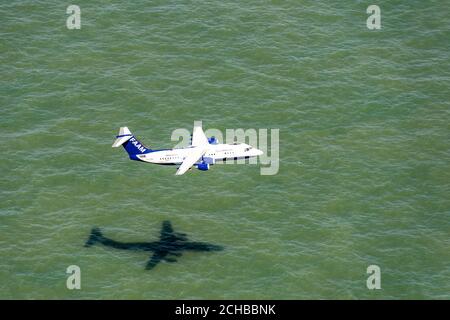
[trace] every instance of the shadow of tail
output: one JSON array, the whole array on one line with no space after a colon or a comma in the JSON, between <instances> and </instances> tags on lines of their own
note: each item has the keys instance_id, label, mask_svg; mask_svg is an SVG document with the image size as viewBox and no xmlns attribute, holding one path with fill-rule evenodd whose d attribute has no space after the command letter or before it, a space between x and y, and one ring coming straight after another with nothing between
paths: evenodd
<instances>
[{"instance_id":1,"label":"shadow of tail","mask_svg":"<svg viewBox=\"0 0 450 320\"><path fill-rule=\"evenodd\" d=\"M84 246L85 247L89 247L93 245L98 242L102 242L101 241L103 238L103 236L99 228L97 227L93 228L92 227L91 233L89 237Z\"/></svg>"}]
</instances>

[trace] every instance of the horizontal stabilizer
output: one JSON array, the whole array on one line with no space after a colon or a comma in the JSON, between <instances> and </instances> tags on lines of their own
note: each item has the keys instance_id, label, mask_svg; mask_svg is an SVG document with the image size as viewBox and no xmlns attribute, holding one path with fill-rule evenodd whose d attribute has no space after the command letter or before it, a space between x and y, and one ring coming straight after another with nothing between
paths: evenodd
<instances>
[{"instance_id":1,"label":"horizontal stabilizer","mask_svg":"<svg viewBox=\"0 0 450 320\"><path fill-rule=\"evenodd\" d=\"M113 144L112 147L118 147L120 146L127 141L133 136L128 128L129 127L121 127L119 133L116 137L116 139Z\"/></svg>"},{"instance_id":2,"label":"horizontal stabilizer","mask_svg":"<svg viewBox=\"0 0 450 320\"><path fill-rule=\"evenodd\" d=\"M89 247L93 245L97 242L99 242L102 238L103 240L103 236L99 228L93 228L91 231L90 237L88 239L85 244L85 247Z\"/></svg>"}]
</instances>

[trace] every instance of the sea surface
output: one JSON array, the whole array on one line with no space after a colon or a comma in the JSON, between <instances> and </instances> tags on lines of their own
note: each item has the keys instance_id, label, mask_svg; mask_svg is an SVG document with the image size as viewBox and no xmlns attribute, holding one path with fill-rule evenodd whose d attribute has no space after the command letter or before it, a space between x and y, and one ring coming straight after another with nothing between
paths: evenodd
<instances>
[{"instance_id":1,"label":"sea surface","mask_svg":"<svg viewBox=\"0 0 450 320\"><path fill-rule=\"evenodd\" d=\"M220 1L42 1L10 1L0 3L0 299L450 299L450 29L447 3L443 1ZM279 169L276 175L261 175L263 164L215 165L207 173L194 169L182 176L174 176L176 168L130 161L122 149L110 148L120 126L128 126L144 144L157 148L172 148L171 133L178 128L191 129L195 120L202 120L204 129L279 129ZM163 220L170 220L175 230L187 234L190 239L224 246L224 252L186 253L175 263L163 262L152 270L144 270L150 254L122 251L99 246L83 247L92 227L100 227L106 236L121 241L157 241ZM66 26L68 4L77 4L81 10L81 30L69 30ZM381 30L368 30L366 8L373 3L381 7ZM68 290L66 268L72 264L81 267L81 290ZM381 267L381 290L369 290L366 285L368 265Z\"/></svg>"}]
</instances>

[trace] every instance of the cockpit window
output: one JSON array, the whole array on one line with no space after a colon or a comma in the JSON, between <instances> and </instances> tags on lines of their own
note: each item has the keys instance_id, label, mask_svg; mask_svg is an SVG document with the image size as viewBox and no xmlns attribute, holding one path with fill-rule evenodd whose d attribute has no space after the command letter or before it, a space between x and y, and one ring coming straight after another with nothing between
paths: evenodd
<instances>
[{"instance_id":1,"label":"cockpit window","mask_svg":"<svg viewBox=\"0 0 450 320\"><path fill-rule=\"evenodd\" d=\"M247 147L249 148L245 148L245 152L246 152L252 149L252 147Z\"/></svg>"}]
</instances>

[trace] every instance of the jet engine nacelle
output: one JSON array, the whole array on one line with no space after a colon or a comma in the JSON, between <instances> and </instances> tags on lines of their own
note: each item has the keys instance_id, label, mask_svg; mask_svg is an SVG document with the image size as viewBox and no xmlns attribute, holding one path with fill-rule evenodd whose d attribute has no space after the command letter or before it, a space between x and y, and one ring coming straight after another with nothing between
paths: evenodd
<instances>
[{"instance_id":1,"label":"jet engine nacelle","mask_svg":"<svg viewBox=\"0 0 450 320\"><path fill-rule=\"evenodd\" d=\"M209 164L204 162L203 162L199 164L198 164L197 168L200 170L205 171L209 170Z\"/></svg>"},{"instance_id":2,"label":"jet engine nacelle","mask_svg":"<svg viewBox=\"0 0 450 320\"><path fill-rule=\"evenodd\" d=\"M213 145L218 144L219 144L219 142L217 138L213 136L209 138L208 139L208 143L210 144L215 144Z\"/></svg>"}]
</instances>

